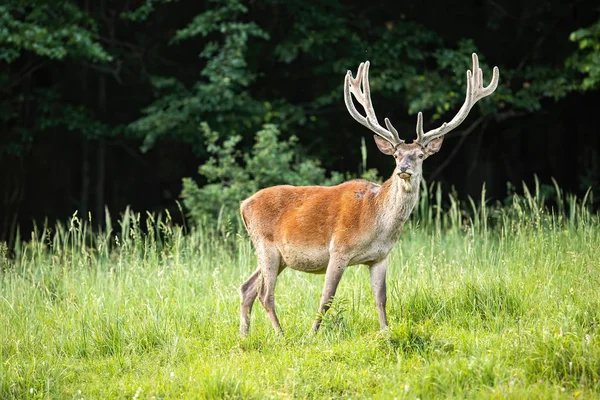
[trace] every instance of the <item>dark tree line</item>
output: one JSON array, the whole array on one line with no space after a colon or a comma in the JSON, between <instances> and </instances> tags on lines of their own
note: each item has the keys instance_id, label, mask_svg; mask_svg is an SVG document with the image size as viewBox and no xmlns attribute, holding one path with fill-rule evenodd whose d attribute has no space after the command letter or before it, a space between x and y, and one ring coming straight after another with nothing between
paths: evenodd
<instances>
[{"instance_id":1,"label":"dark tree line","mask_svg":"<svg viewBox=\"0 0 600 400\"><path fill-rule=\"evenodd\" d=\"M379 117L389 116L406 140L413 139L417 111L425 112L426 128L436 126L453 115L463 101L465 74L472 51L479 53L488 80L494 64L501 68L501 84L494 97L481 102L460 129L447 137L442 152L429 162L424 177L441 181L464 195L477 193L485 181L490 196L501 200L506 194L506 182L531 181L535 173L545 183L553 177L567 190L582 193L590 186L600 190L600 142L595 113L600 107L600 11L597 1L545 1L385 2L277 0L220 1L146 0L6 0L0 7L0 240L13 240L17 227L27 232L33 221L64 219L75 211L102 224L105 207L115 213L130 205L137 210L175 209L183 177L194 177L200 186L207 182L196 170L209 159L203 123L223 138L239 137L238 149L248 151L265 123L278 128L282 140L295 135L297 160L318 159L326 170L359 173L361 166L360 139L367 136L368 166L378 168L385 177L392 170L386 157L379 157L367 131L348 116L341 96L344 73L369 58L374 102Z\"/></svg>"}]
</instances>

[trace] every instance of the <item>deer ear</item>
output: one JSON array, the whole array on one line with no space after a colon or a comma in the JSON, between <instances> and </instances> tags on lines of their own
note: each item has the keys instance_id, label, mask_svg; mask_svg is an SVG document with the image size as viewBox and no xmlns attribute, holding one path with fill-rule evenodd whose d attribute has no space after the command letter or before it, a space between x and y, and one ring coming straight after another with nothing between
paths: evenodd
<instances>
[{"instance_id":1,"label":"deer ear","mask_svg":"<svg viewBox=\"0 0 600 400\"><path fill-rule=\"evenodd\" d=\"M427 156L429 156L438 152L441 148L444 136L440 137L432 140L426 145L424 150Z\"/></svg>"},{"instance_id":2,"label":"deer ear","mask_svg":"<svg viewBox=\"0 0 600 400\"><path fill-rule=\"evenodd\" d=\"M376 143L377 146L381 152L387 155L393 155L395 151L395 149L393 145L386 140L377 135L374 135L374 139Z\"/></svg>"}]
</instances>

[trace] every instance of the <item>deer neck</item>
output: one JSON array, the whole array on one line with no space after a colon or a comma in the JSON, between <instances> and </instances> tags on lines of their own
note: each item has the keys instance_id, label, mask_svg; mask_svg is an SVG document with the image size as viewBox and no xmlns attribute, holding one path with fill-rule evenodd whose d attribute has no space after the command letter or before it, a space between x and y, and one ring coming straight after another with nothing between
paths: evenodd
<instances>
[{"instance_id":1,"label":"deer neck","mask_svg":"<svg viewBox=\"0 0 600 400\"><path fill-rule=\"evenodd\" d=\"M405 181L395 174L382 184L380 193L381 197L381 212L379 213L381 226L392 231L396 229L401 230L405 222L409 217L418 201L419 194L420 178L416 173L409 182Z\"/></svg>"}]
</instances>

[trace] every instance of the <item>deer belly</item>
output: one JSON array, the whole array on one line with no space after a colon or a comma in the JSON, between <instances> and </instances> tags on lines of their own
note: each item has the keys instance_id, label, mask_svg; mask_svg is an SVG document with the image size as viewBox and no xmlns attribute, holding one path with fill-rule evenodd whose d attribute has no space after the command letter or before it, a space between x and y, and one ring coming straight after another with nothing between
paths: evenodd
<instances>
[{"instance_id":1,"label":"deer belly","mask_svg":"<svg viewBox=\"0 0 600 400\"><path fill-rule=\"evenodd\" d=\"M324 273L327 267L329 260L329 250L325 247L301 247L290 244L284 244L280 250L285 266L295 270L313 273Z\"/></svg>"},{"instance_id":2,"label":"deer belly","mask_svg":"<svg viewBox=\"0 0 600 400\"><path fill-rule=\"evenodd\" d=\"M389 241L390 242L384 242L376 243L371 243L367 246L361 249L355 249L354 256L350 259L349 265L366 264L370 264L381 260L388 256L394 246L395 242Z\"/></svg>"}]
</instances>

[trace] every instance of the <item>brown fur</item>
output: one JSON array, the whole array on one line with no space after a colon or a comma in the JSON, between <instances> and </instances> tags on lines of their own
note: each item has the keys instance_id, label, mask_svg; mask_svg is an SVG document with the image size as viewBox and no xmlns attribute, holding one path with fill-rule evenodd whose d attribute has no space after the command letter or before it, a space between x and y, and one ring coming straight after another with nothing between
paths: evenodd
<instances>
[{"instance_id":1,"label":"brown fur","mask_svg":"<svg viewBox=\"0 0 600 400\"><path fill-rule=\"evenodd\" d=\"M292 242L300 246L309 246L328 247L332 239L336 242L348 247L354 246L356 241L360 239L360 234L373 229L372 222L376 216L377 208L374 204L383 202L386 193L380 194L380 190L371 190L379 187L367 181L355 180L331 187L311 186L306 187L278 186L261 190L241 203L241 213L245 221L249 221L247 227L252 239L260 237L281 244ZM362 197L357 197L354 193L361 193Z\"/></svg>"}]
</instances>

